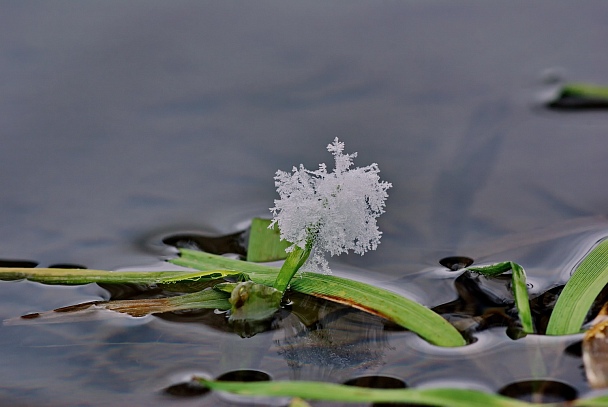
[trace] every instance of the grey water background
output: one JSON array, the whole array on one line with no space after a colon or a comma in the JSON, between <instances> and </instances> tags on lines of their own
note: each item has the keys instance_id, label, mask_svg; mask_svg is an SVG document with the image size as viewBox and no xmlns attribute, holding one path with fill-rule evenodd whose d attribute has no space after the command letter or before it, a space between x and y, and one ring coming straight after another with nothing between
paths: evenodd
<instances>
[{"instance_id":1,"label":"grey water background","mask_svg":"<svg viewBox=\"0 0 608 407\"><path fill-rule=\"evenodd\" d=\"M603 224L588 219L605 215L608 202L605 186L608 116L603 112L558 112L545 109L540 100L553 79L607 84L608 6L602 2L453 2L441 1L235 2L155 1L53 2L1 2L0 19L0 258L36 261L42 266L65 263L108 269L158 264L170 252L159 242L164 235L186 231L219 234L237 231L253 216L268 215L275 196L273 173L301 163L310 168L332 160L324 147L338 136L350 152L358 151L357 166L378 162L382 178L392 183L386 213L379 220L384 240L377 251L363 256L341 256L335 264L376 273L389 282L436 266L441 257L457 254L477 256L477 247L482 260L492 260L506 238L563 232L563 227ZM147 323L109 322L2 328L2 353L3 399L43 405L94 405L111 399L114 405L144 403L176 373L198 369L209 376L219 375L218 351L203 353L185 362L183 354L197 353L201 342L243 343L207 328L146 319ZM21 282L1 284L4 318L108 296L100 287L47 287ZM532 280L542 274L548 286L564 279L561 271L553 280L544 259L578 250L578 243L561 243L536 252L514 251L515 257L530 258ZM262 334L247 343L253 349L269 339ZM430 291L419 278L420 292ZM404 377L402 364L393 371Z\"/></svg>"}]
</instances>

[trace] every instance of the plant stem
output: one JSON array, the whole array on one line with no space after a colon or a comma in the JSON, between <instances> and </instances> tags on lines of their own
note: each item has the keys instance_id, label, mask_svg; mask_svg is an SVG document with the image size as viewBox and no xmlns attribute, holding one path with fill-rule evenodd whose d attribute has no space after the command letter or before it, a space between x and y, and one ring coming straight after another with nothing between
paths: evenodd
<instances>
[{"instance_id":1,"label":"plant stem","mask_svg":"<svg viewBox=\"0 0 608 407\"><path fill-rule=\"evenodd\" d=\"M298 271L308 258L311 252L312 247L312 243L308 242L303 250L300 246L295 246L294 250L290 252L282 267L281 268L273 285L274 288L284 293L294 275Z\"/></svg>"}]
</instances>

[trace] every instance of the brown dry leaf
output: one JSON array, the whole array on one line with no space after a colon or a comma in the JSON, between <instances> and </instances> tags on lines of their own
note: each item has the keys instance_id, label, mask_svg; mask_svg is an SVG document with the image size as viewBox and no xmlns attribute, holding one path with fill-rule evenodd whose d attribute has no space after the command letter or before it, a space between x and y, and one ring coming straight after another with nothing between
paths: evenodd
<instances>
[{"instance_id":1,"label":"brown dry leaf","mask_svg":"<svg viewBox=\"0 0 608 407\"><path fill-rule=\"evenodd\" d=\"M591 387L596 389L608 387L608 303L606 303L592 322L593 326L585 334L582 349L586 376Z\"/></svg>"},{"instance_id":2,"label":"brown dry leaf","mask_svg":"<svg viewBox=\"0 0 608 407\"><path fill-rule=\"evenodd\" d=\"M116 317L115 312L128 315L132 317L142 317L151 314L173 311L179 308L166 298L159 298L157 299L104 301L98 301L90 302L58 308L54 310L38 313L27 314L20 317L8 319L4 321L4 325L19 325L27 323L59 323L85 321L100 320ZM110 314L104 311L115 311Z\"/></svg>"}]
</instances>

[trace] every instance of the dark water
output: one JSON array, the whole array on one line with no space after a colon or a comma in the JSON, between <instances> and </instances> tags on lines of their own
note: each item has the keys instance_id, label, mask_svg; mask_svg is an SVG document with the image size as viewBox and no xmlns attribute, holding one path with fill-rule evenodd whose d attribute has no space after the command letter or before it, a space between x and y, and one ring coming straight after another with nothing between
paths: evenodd
<instances>
[{"instance_id":1,"label":"dark water","mask_svg":"<svg viewBox=\"0 0 608 407\"><path fill-rule=\"evenodd\" d=\"M332 158L323 148L335 137L343 139L349 152L358 151L357 165L379 162L382 178L393 183L385 214L379 219L384 239L377 252L340 258L333 264L336 273L392 287L432 307L455 300L455 277L437 263L446 256L471 256L477 263L512 259L525 266L536 294L565 282L575 263L598 238L608 233L605 153L608 116L604 111L551 111L539 101L550 79L607 83L605 42L608 37L607 5L602 2L418 2L261 2L251 3L110 1L90 3L4 2L0 16L0 217L0 259L31 261L45 267L59 263L106 269L155 267L173 251L161 243L164 237L178 233L224 234L239 231L252 216L267 215L274 198L273 172L302 163L311 168ZM579 338L541 338L509 339L501 327L479 333L477 342L461 350L436 349L406 332L386 330L378 319L317 303L329 329L302 335L299 321L287 318L280 329L246 339L208 327L214 323L183 323L155 317L1 327L1 402L12 405L217 405L220 396L180 397L162 391L196 373L213 378L238 369L254 369L277 379L312 379L344 382L365 375L388 375L413 386L459 385L498 391L512 382L548 378L574 386L580 397L589 391L582 374L580 357L563 352ZM0 319L110 297L99 286L49 287L26 282L0 283Z\"/></svg>"}]
</instances>

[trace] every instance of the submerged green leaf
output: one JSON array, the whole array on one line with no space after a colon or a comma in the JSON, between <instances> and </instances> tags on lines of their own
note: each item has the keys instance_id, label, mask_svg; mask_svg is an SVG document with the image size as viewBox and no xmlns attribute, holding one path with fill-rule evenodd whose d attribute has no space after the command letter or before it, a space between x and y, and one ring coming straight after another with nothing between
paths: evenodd
<instances>
[{"instance_id":1,"label":"submerged green leaf","mask_svg":"<svg viewBox=\"0 0 608 407\"><path fill-rule=\"evenodd\" d=\"M261 284L257 284L252 281L242 282L235 286L231 293L229 301L232 306L229 321L258 321L268 319L279 309L283 293L270 286Z\"/></svg>"},{"instance_id":2,"label":"submerged green leaf","mask_svg":"<svg viewBox=\"0 0 608 407\"><path fill-rule=\"evenodd\" d=\"M561 293L553 310L547 328L547 335L565 335L579 333L586 317L594 301L600 292L608 283L608 239L605 239L595 246L579 265Z\"/></svg>"},{"instance_id":3,"label":"submerged green leaf","mask_svg":"<svg viewBox=\"0 0 608 407\"><path fill-rule=\"evenodd\" d=\"M213 390L224 391L246 396L285 397L299 397L310 400L319 400L341 402L368 403L411 403L442 407L529 407L537 404L529 403L494 394L468 389L431 388L427 389L374 389L319 382L295 381L245 382L228 382L212 381L199 378L201 384Z\"/></svg>"},{"instance_id":4,"label":"submerged green leaf","mask_svg":"<svg viewBox=\"0 0 608 407\"><path fill-rule=\"evenodd\" d=\"M477 267L468 267L467 269L490 277L499 275L511 270L512 272L512 290L522 329L526 333L534 333L534 326L531 313L529 298L527 287L526 275L524 269L519 264L512 262L503 262L492 265Z\"/></svg>"}]
</instances>

